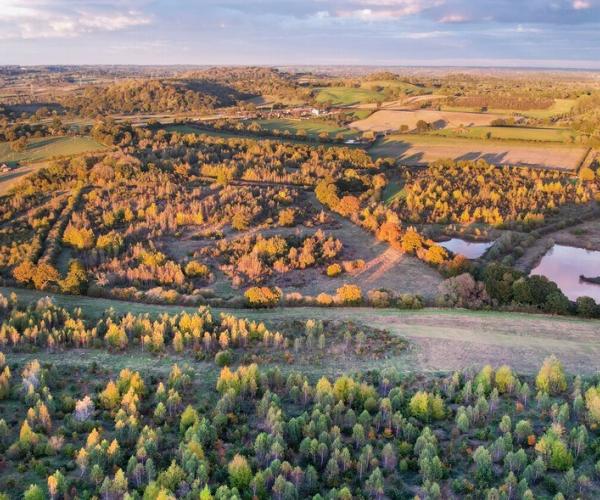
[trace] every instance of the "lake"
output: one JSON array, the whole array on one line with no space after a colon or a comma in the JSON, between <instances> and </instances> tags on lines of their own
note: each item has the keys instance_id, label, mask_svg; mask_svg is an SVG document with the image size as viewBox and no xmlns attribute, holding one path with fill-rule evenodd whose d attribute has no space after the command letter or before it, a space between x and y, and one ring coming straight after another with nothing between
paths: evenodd
<instances>
[{"instance_id":1,"label":"lake","mask_svg":"<svg viewBox=\"0 0 600 500\"><path fill-rule=\"evenodd\" d=\"M574 247L559 245L554 245L543 257L537 266L531 271L530 275L542 275L555 282L569 299L574 300L581 296L589 296L600 302L600 285L580 281L580 274L589 277L600 277L600 251L592 251Z\"/></svg>"},{"instance_id":2,"label":"lake","mask_svg":"<svg viewBox=\"0 0 600 500\"><path fill-rule=\"evenodd\" d=\"M459 238L453 238L447 241L439 242L438 244L455 254L460 254L469 259L475 259L481 257L486 252L488 248L492 246L493 242L472 242Z\"/></svg>"}]
</instances>

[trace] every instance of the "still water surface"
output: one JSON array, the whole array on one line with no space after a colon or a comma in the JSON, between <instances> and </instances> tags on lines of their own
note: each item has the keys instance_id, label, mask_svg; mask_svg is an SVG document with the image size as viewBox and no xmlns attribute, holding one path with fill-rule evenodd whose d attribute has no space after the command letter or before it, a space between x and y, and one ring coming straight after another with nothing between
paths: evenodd
<instances>
[{"instance_id":1,"label":"still water surface","mask_svg":"<svg viewBox=\"0 0 600 500\"><path fill-rule=\"evenodd\" d=\"M450 240L438 243L440 245L456 254L460 254L469 259L475 259L481 257L494 242L472 242L459 238L452 238Z\"/></svg>"},{"instance_id":2,"label":"still water surface","mask_svg":"<svg viewBox=\"0 0 600 500\"><path fill-rule=\"evenodd\" d=\"M554 245L544 256L536 267L531 271L531 275L542 275L555 282L569 299L574 300L581 296L589 296L600 302L600 285L585 282L580 280L580 274L589 277L600 277L600 251L591 251L579 248L561 245Z\"/></svg>"}]
</instances>

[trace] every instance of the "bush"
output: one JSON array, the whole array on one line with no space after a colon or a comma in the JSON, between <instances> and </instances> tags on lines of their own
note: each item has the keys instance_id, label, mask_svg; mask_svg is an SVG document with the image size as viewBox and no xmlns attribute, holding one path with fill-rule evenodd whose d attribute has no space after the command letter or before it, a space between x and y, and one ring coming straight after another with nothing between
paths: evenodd
<instances>
[{"instance_id":1,"label":"bush","mask_svg":"<svg viewBox=\"0 0 600 500\"><path fill-rule=\"evenodd\" d=\"M231 350L223 350L225 351L220 351L216 354L214 359L216 364L220 367L228 366L232 364L233 358L233 354Z\"/></svg>"},{"instance_id":2,"label":"bush","mask_svg":"<svg viewBox=\"0 0 600 500\"><path fill-rule=\"evenodd\" d=\"M339 276L342 272L342 268L339 263L335 263L330 265L327 267L326 273L328 277L334 277Z\"/></svg>"},{"instance_id":3,"label":"bush","mask_svg":"<svg viewBox=\"0 0 600 500\"><path fill-rule=\"evenodd\" d=\"M273 287L254 287L247 289L244 295L248 306L255 308L268 307L274 307L280 302L282 295L280 289Z\"/></svg>"},{"instance_id":4,"label":"bush","mask_svg":"<svg viewBox=\"0 0 600 500\"><path fill-rule=\"evenodd\" d=\"M387 290L383 289L378 289L376 290L371 290L367 292L368 301L370 305L374 307L378 307L382 308L389 307L394 299L393 293Z\"/></svg>"},{"instance_id":5,"label":"bush","mask_svg":"<svg viewBox=\"0 0 600 500\"><path fill-rule=\"evenodd\" d=\"M321 293L317 296L316 300L318 305L323 306L330 306L333 304L334 300L332 296L328 294L325 293Z\"/></svg>"},{"instance_id":6,"label":"bush","mask_svg":"<svg viewBox=\"0 0 600 500\"><path fill-rule=\"evenodd\" d=\"M346 284L336 290L336 294L339 301L343 304L350 305L359 304L362 299L362 293L360 288L356 285Z\"/></svg>"},{"instance_id":7,"label":"bush","mask_svg":"<svg viewBox=\"0 0 600 500\"><path fill-rule=\"evenodd\" d=\"M198 277L207 277L210 272L208 266L198 261L191 261L187 263L184 270L186 275L191 278Z\"/></svg>"}]
</instances>

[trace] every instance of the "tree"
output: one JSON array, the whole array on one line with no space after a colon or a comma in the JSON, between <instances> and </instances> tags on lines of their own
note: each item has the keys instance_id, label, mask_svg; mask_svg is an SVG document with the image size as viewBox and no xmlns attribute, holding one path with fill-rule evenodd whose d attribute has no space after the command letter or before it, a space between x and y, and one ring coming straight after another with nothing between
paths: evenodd
<instances>
[{"instance_id":1,"label":"tree","mask_svg":"<svg viewBox=\"0 0 600 500\"><path fill-rule=\"evenodd\" d=\"M40 290L44 290L52 283L57 283L61 277L55 267L50 264L46 262L43 262L38 265L32 278L33 283L36 289Z\"/></svg>"},{"instance_id":2,"label":"tree","mask_svg":"<svg viewBox=\"0 0 600 500\"><path fill-rule=\"evenodd\" d=\"M473 455L473 459L475 463L476 470L475 471L475 476L477 480L480 484L485 485L489 483L493 477L493 472L491 454L485 447L481 446L474 451Z\"/></svg>"},{"instance_id":3,"label":"tree","mask_svg":"<svg viewBox=\"0 0 600 500\"><path fill-rule=\"evenodd\" d=\"M23 500L45 500L46 497L41 487L36 484L31 484L23 496Z\"/></svg>"},{"instance_id":4,"label":"tree","mask_svg":"<svg viewBox=\"0 0 600 500\"><path fill-rule=\"evenodd\" d=\"M591 421L597 423L595 424L600 424L600 388L595 386L588 389L585 394L585 402L589 417Z\"/></svg>"},{"instance_id":5,"label":"tree","mask_svg":"<svg viewBox=\"0 0 600 500\"><path fill-rule=\"evenodd\" d=\"M543 364L536 378L536 387L540 390L552 395L555 395L567 389L567 383L562 364L554 355L545 359Z\"/></svg>"},{"instance_id":6,"label":"tree","mask_svg":"<svg viewBox=\"0 0 600 500\"><path fill-rule=\"evenodd\" d=\"M87 272L82 262L77 259L72 259L69 264L67 276L58 283L63 293L77 295L84 295L86 292L88 284L88 279Z\"/></svg>"},{"instance_id":7,"label":"tree","mask_svg":"<svg viewBox=\"0 0 600 500\"><path fill-rule=\"evenodd\" d=\"M228 465L228 470L230 483L233 488L236 488L241 491L245 491L248 487L253 477L252 471L245 457L237 453Z\"/></svg>"},{"instance_id":8,"label":"tree","mask_svg":"<svg viewBox=\"0 0 600 500\"><path fill-rule=\"evenodd\" d=\"M20 283L29 283L32 279L35 273L36 269L34 264L30 260L26 259L14 268L12 272L13 277Z\"/></svg>"}]
</instances>

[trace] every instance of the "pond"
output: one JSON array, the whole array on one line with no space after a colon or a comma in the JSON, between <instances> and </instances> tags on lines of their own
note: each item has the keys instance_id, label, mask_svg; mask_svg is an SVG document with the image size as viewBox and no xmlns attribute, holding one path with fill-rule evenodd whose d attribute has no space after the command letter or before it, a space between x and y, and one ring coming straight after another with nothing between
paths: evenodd
<instances>
[{"instance_id":1,"label":"pond","mask_svg":"<svg viewBox=\"0 0 600 500\"><path fill-rule=\"evenodd\" d=\"M574 247L559 245L554 245L543 257L537 266L531 271L530 275L542 275L555 282L569 299L574 300L581 296L589 296L600 302L600 285L586 282L579 279L581 275L594 278L600 276L600 251L592 251Z\"/></svg>"},{"instance_id":2,"label":"pond","mask_svg":"<svg viewBox=\"0 0 600 500\"><path fill-rule=\"evenodd\" d=\"M475 259L481 257L486 252L488 248L492 246L493 242L473 242L458 238L453 238L447 241L439 242L438 244L455 254L460 254L469 259Z\"/></svg>"}]
</instances>

